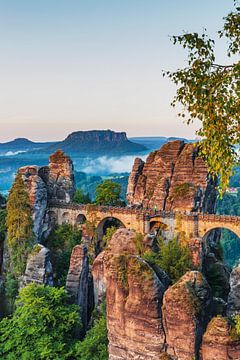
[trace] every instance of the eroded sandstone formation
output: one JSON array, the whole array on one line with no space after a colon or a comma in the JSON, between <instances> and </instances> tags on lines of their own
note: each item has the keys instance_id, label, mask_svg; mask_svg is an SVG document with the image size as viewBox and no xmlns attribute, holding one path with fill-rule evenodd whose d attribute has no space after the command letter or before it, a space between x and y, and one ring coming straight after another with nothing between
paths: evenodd
<instances>
[{"instance_id":1,"label":"eroded sandstone formation","mask_svg":"<svg viewBox=\"0 0 240 360\"><path fill-rule=\"evenodd\" d=\"M236 315L240 315L240 265L239 265L233 269L230 275L230 291L228 295L227 308L227 314L230 318Z\"/></svg>"},{"instance_id":2,"label":"eroded sandstone formation","mask_svg":"<svg viewBox=\"0 0 240 360\"><path fill-rule=\"evenodd\" d=\"M46 285L53 286L53 278L52 265L50 259L50 252L47 248L40 244L36 244L31 253L28 257L25 273L23 277L21 286L25 286L31 283L35 283L41 285Z\"/></svg>"},{"instance_id":3,"label":"eroded sandstone formation","mask_svg":"<svg viewBox=\"0 0 240 360\"><path fill-rule=\"evenodd\" d=\"M203 333L207 324L211 302L211 289L201 273L197 271L189 271L175 284L168 289L164 294L162 311L163 315L163 323L166 336L167 352L170 355L175 359L182 360L198 359L199 350Z\"/></svg>"},{"instance_id":4,"label":"eroded sandstone formation","mask_svg":"<svg viewBox=\"0 0 240 360\"><path fill-rule=\"evenodd\" d=\"M88 250L86 245L76 245L73 249L71 256L69 269L66 282L66 289L72 296L75 303L80 306L81 317L83 328L83 332L85 332L89 321L91 312L93 305L93 299L92 278L90 272L89 265Z\"/></svg>"},{"instance_id":5,"label":"eroded sandstone formation","mask_svg":"<svg viewBox=\"0 0 240 360\"><path fill-rule=\"evenodd\" d=\"M75 190L73 165L71 159L60 150L53 154L50 157L50 161L48 166L38 167L40 166L28 166L20 168L19 172L22 176L28 190L30 201L32 208L33 228L37 242L40 242L42 238L49 233L49 228L50 222L47 216L46 212L49 201L71 202Z\"/></svg>"},{"instance_id":6,"label":"eroded sandstone formation","mask_svg":"<svg viewBox=\"0 0 240 360\"><path fill-rule=\"evenodd\" d=\"M203 337L202 350L202 360L236 360L240 359L240 344L231 334L231 329L230 324L227 318L224 318L220 316L216 316L218 317L214 317L208 325L207 329Z\"/></svg>"},{"instance_id":7,"label":"eroded sandstone formation","mask_svg":"<svg viewBox=\"0 0 240 360\"><path fill-rule=\"evenodd\" d=\"M188 143L187 144L179 140L166 143L158 150L150 153L145 163L139 158L135 160L129 180L127 192L127 198L130 205L139 205L145 208L152 208L157 207L158 210L168 210L172 211L176 210L193 211L214 212L216 197L215 183L210 177L204 160L199 155L197 145Z\"/></svg>"}]
</instances>

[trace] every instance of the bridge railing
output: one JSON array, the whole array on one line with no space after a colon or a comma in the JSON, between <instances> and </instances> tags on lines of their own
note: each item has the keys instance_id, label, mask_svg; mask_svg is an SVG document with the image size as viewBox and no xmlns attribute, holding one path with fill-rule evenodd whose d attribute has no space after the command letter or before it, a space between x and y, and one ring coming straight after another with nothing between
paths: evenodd
<instances>
[{"instance_id":1,"label":"bridge railing","mask_svg":"<svg viewBox=\"0 0 240 360\"><path fill-rule=\"evenodd\" d=\"M158 210L156 211L152 209L142 208L140 209L132 207L106 206L91 204L64 203L63 202L50 201L48 205L51 209L55 207L64 209L84 211L91 211L91 210L108 213L134 214L139 216L143 216L147 221L156 217L169 218L175 218L179 216L186 219L191 220L218 222L236 222L240 223L240 216L224 215L210 214L206 214L197 212L177 211L172 211Z\"/></svg>"}]
</instances>

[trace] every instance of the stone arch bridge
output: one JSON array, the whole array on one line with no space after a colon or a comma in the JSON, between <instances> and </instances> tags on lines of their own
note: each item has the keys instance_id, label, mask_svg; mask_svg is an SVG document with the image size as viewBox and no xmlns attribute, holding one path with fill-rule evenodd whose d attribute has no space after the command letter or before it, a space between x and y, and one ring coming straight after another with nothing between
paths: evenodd
<instances>
[{"instance_id":1,"label":"stone arch bridge","mask_svg":"<svg viewBox=\"0 0 240 360\"><path fill-rule=\"evenodd\" d=\"M86 205L82 205L74 203L65 204L61 203L52 203L49 207L49 215L57 224L61 224L67 222L73 225L78 225L83 223L87 220L95 223L99 229L107 219L116 219L122 226L144 234L155 231L157 229L161 228L165 237L170 239L177 234L183 233L186 239L200 238L204 238L208 232L217 228L225 228L233 232L240 238L240 217L234 216L221 215L197 213L173 212L160 211L155 213L148 210L142 210L126 207L121 207L99 206L90 204Z\"/></svg>"}]
</instances>

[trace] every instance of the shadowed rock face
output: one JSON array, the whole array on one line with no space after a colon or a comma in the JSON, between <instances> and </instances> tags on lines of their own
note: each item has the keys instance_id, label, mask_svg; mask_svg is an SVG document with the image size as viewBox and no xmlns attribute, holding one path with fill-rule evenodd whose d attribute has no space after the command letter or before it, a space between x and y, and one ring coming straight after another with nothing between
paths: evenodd
<instances>
[{"instance_id":1,"label":"shadowed rock face","mask_svg":"<svg viewBox=\"0 0 240 360\"><path fill-rule=\"evenodd\" d=\"M59 150L54 154L50 156L50 161L49 166L40 167L36 166L28 166L20 168L19 172L22 176L28 190L30 201L32 208L33 228L37 242L40 242L44 234L49 234L49 222L46 216L46 212L49 200L50 201L70 202L71 201L75 191L74 178L74 174L72 162L69 157Z\"/></svg>"},{"instance_id":2,"label":"shadowed rock face","mask_svg":"<svg viewBox=\"0 0 240 360\"><path fill-rule=\"evenodd\" d=\"M52 265L50 259L50 252L47 248L39 244L34 247L32 254L30 254L28 258L25 273L22 282L21 286L25 286L33 282L37 284L53 286L53 280Z\"/></svg>"},{"instance_id":3,"label":"shadowed rock face","mask_svg":"<svg viewBox=\"0 0 240 360\"><path fill-rule=\"evenodd\" d=\"M166 335L167 351L170 355L179 360L189 360L194 358L198 359L198 352L200 347L202 335L205 329L208 320L209 308L211 304L211 291L208 284L200 272L196 271L189 271L179 281L168 289L164 294L162 311L163 315L163 323Z\"/></svg>"},{"instance_id":4,"label":"shadowed rock face","mask_svg":"<svg viewBox=\"0 0 240 360\"><path fill-rule=\"evenodd\" d=\"M230 326L227 319L219 316L218 317L214 317L208 325L207 329L203 337L202 352L202 360L236 360L240 359L240 343L232 338L230 334Z\"/></svg>"},{"instance_id":5,"label":"shadowed rock face","mask_svg":"<svg viewBox=\"0 0 240 360\"><path fill-rule=\"evenodd\" d=\"M238 267L234 268L230 275L230 291L228 296L227 307L227 313L228 317L232 317L240 314L240 266L236 266Z\"/></svg>"},{"instance_id":6,"label":"shadowed rock face","mask_svg":"<svg viewBox=\"0 0 240 360\"><path fill-rule=\"evenodd\" d=\"M139 205L152 208L156 206L158 210L177 210L200 211L212 213L215 208L216 195L215 184L212 179L208 176L208 171L204 160L199 156L197 147L193 144L185 144L183 141L177 140L165 144L157 151L150 153L145 163L140 159L136 158L129 180L127 194L127 198L130 205Z\"/></svg>"},{"instance_id":7,"label":"shadowed rock face","mask_svg":"<svg viewBox=\"0 0 240 360\"><path fill-rule=\"evenodd\" d=\"M73 249L71 256L69 269L66 282L66 289L73 297L74 302L80 307L81 317L83 328L83 333L86 331L92 309L93 303L93 298L92 279L89 267L88 250L86 245L76 245Z\"/></svg>"}]
</instances>

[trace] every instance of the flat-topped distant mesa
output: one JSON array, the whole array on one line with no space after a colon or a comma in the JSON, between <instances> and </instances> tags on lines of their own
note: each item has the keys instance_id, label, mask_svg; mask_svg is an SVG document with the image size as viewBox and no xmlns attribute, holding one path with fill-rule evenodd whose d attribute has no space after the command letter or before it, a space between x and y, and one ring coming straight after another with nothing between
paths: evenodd
<instances>
[{"instance_id":1,"label":"flat-topped distant mesa","mask_svg":"<svg viewBox=\"0 0 240 360\"><path fill-rule=\"evenodd\" d=\"M117 155L123 153L134 153L147 150L145 149L147 148L143 145L135 143L131 141L127 138L126 132L117 132L110 130L92 130L88 131L80 131L74 132L68 135L66 139L51 146L47 149L52 151L60 149L68 153L89 153L106 154L109 152Z\"/></svg>"}]
</instances>

